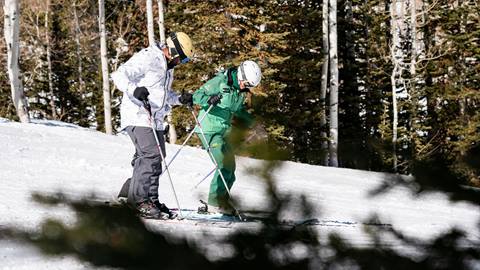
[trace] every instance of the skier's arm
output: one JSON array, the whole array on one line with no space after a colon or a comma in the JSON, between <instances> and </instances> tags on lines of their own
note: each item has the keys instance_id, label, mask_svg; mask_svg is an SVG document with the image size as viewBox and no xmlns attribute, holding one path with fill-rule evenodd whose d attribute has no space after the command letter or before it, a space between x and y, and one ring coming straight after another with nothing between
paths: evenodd
<instances>
[{"instance_id":1,"label":"skier's arm","mask_svg":"<svg viewBox=\"0 0 480 270\"><path fill-rule=\"evenodd\" d=\"M172 106L179 105L181 105L181 102L179 100L180 94L178 94L172 89L173 79L170 79L169 82L166 87L165 91L166 99L166 103ZM174 70L172 69L169 70L161 73L164 74L169 74L169 77L172 78L174 77ZM161 69L160 67L157 69Z\"/></svg>"},{"instance_id":2,"label":"skier's arm","mask_svg":"<svg viewBox=\"0 0 480 270\"><path fill-rule=\"evenodd\" d=\"M216 95L220 93L219 84L220 78L217 76L208 81L202 86L197 90L194 92L193 97L193 103L198 105L202 107L209 107L208 101L209 99L212 95Z\"/></svg>"},{"instance_id":3,"label":"skier's arm","mask_svg":"<svg viewBox=\"0 0 480 270\"><path fill-rule=\"evenodd\" d=\"M135 89L138 85L137 84L145 75L146 69L149 64L144 62L149 60L143 58L143 53L138 53L133 56L126 62L119 67L116 71L111 74L112 79L117 88L123 92L125 92L132 96Z\"/></svg>"},{"instance_id":4,"label":"skier's arm","mask_svg":"<svg viewBox=\"0 0 480 270\"><path fill-rule=\"evenodd\" d=\"M179 100L180 94L178 94L170 90L166 92L167 96L167 103L171 105L182 105L182 104Z\"/></svg>"}]
</instances>

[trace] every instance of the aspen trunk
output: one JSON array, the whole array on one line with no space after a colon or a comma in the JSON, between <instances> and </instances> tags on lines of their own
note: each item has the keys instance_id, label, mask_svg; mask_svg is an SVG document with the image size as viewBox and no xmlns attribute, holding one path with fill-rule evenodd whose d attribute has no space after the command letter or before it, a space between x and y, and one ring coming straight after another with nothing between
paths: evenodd
<instances>
[{"instance_id":1,"label":"aspen trunk","mask_svg":"<svg viewBox=\"0 0 480 270\"><path fill-rule=\"evenodd\" d=\"M158 23L160 36L160 42L165 44L166 40L165 36L164 19L164 10L163 1L161 0L157 0L159 15ZM176 143L177 139L177 134L175 126L173 123L172 118L172 112L168 112L170 113L167 116L167 122L169 125L169 143L174 144Z\"/></svg>"},{"instance_id":2,"label":"aspen trunk","mask_svg":"<svg viewBox=\"0 0 480 270\"><path fill-rule=\"evenodd\" d=\"M154 24L152 2L152 0L148 0L146 1L147 15L147 25L149 44L151 46L153 46L155 42L154 35Z\"/></svg>"},{"instance_id":3,"label":"aspen trunk","mask_svg":"<svg viewBox=\"0 0 480 270\"><path fill-rule=\"evenodd\" d=\"M404 54L402 48L402 33L405 29L404 10L405 6L403 0L393 0L391 6L390 13L391 11L391 34L392 38L391 53L391 59L393 66L391 77L392 97L392 110L393 114L392 133L392 146L393 170L396 172L398 168L397 143L398 145L398 106L397 93L401 91L406 91L402 75L404 63Z\"/></svg>"},{"instance_id":4,"label":"aspen trunk","mask_svg":"<svg viewBox=\"0 0 480 270\"><path fill-rule=\"evenodd\" d=\"M160 37L160 41L161 43L165 43L166 41L165 33L164 20L164 9L163 0L157 0L158 7L159 11L159 18L158 22Z\"/></svg>"},{"instance_id":5,"label":"aspen trunk","mask_svg":"<svg viewBox=\"0 0 480 270\"><path fill-rule=\"evenodd\" d=\"M53 88L53 73L51 57L50 31L49 25L50 15L51 1L47 0L46 6L45 19L45 29L46 51L47 64L48 78L48 83L50 98L50 103L49 101L52 117L52 119L58 119L57 110L55 102L55 94Z\"/></svg>"},{"instance_id":6,"label":"aspen trunk","mask_svg":"<svg viewBox=\"0 0 480 270\"><path fill-rule=\"evenodd\" d=\"M328 24L328 0L323 0L322 13L322 38L323 50L324 54L323 59L321 81L321 89L320 94L321 106L322 114L320 118L321 131L322 145L321 144L323 165L328 166L329 161L328 148L327 125L327 113L326 102L328 82L328 72L329 64L328 66L329 56L328 58L329 50L329 41L328 37L329 33Z\"/></svg>"},{"instance_id":7,"label":"aspen trunk","mask_svg":"<svg viewBox=\"0 0 480 270\"><path fill-rule=\"evenodd\" d=\"M396 83L396 79L398 72L397 46L399 46L399 39L398 35L396 10L397 8L397 1L393 0L391 7L391 21L392 19L391 28L392 41L391 50L391 56L393 67L391 76L392 98L393 121L392 126L392 146L393 170L397 172L397 156L396 152L397 136L398 115L397 108L397 95L396 97L397 90Z\"/></svg>"},{"instance_id":8,"label":"aspen trunk","mask_svg":"<svg viewBox=\"0 0 480 270\"><path fill-rule=\"evenodd\" d=\"M83 64L81 56L81 52L80 33L81 33L78 16L77 13L77 1L74 1L73 6L74 24L74 28L76 48L76 52L78 64L77 70L78 69L79 90L83 98L84 92L84 82L82 74L83 74Z\"/></svg>"},{"instance_id":9,"label":"aspen trunk","mask_svg":"<svg viewBox=\"0 0 480 270\"><path fill-rule=\"evenodd\" d=\"M101 63L102 69L102 73L104 105L105 128L106 134L112 134L111 108L111 102L109 82L108 60L107 55L106 35L105 22L104 0L99 0L99 20L100 42Z\"/></svg>"},{"instance_id":10,"label":"aspen trunk","mask_svg":"<svg viewBox=\"0 0 480 270\"><path fill-rule=\"evenodd\" d=\"M334 167L338 167L338 75L338 66L337 43L337 2L334 0L330 0L329 3L329 54L330 62L329 60L330 72L330 129L329 127L330 132L329 136L330 138L329 149L330 159L329 164Z\"/></svg>"},{"instance_id":11,"label":"aspen trunk","mask_svg":"<svg viewBox=\"0 0 480 270\"><path fill-rule=\"evenodd\" d=\"M24 94L23 84L21 78L21 72L19 66L19 35L20 31L19 20L19 0L4 0L4 34L7 50L7 67L11 88L12 99L16 110L17 115L22 123L26 123L30 122L25 95Z\"/></svg>"},{"instance_id":12,"label":"aspen trunk","mask_svg":"<svg viewBox=\"0 0 480 270\"><path fill-rule=\"evenodd\" d=\"M417 122L418 101L418 95L416 87L417 81L417 52L418 48L417 35L417 15L416 8L417 10L416 0L410 0L410 22L411 36L410 34L411 42L411 48L410 75L410 93L412 105L411 113L410 126L411 127L410 134L410 143L411 151L413 158L416 158L417 152L417 127L416 120Z\"/></svg>"}]
</instances>

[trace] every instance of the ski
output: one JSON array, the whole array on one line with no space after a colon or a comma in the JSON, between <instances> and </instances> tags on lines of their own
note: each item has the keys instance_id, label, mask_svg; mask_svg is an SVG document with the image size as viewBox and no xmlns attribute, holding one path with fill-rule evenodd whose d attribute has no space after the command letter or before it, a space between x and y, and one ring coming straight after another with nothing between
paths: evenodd
<instances>
[{"instance_id":1,"label":"ski","mask_svg":"<svg viewBox=\"0 0 480 270\"><path fill-rule=\"evenodd\" d=\"M220 213L199 213L198 210L188 209L181 209L181 216L179 209L169 209L172 211L179 213L175 221L182 222L201 224L227 225L236 224L255 224L274 223L274 222L267 212L259 212L255 211L249 212L242 212L242 220L237 216L231 215L227 215ZM292 220L285 220L275 221L281 225L290 226L305 226L314 225L318 223L318 219L314 218L306 218L308 219ZM168 222L172 220L166 220Z\"/></svg>"},{"instance_id":2,"label":"ski","mask_svg":"<svg viewBox=\"0 0 480 270\"><path fill-rule=\"evenodd\" d=\"M290 219L283 219L276 221L272 221L271 212L254 210L242 210L242 220L237 216L221 214L222 213L199 213L199 209L182 209L180 212L178 208L172 208L171 211L178 215L173 219L168 219L142 218L153 222L182 223L190 223L196 225L212 225L224 227L231 227L232 224L249 224L259 223L257 224L275 222L279 224L291 227L302 226L340 227L356 227L360 226L367 227L392 227L392 224L386 223L356 222L358 221L320 219L316 218ZM104 201L103 204L114 207L118 207L126 205L126 202L119 201L113 200L115 201Z\"/></svg>"}]
</instances>

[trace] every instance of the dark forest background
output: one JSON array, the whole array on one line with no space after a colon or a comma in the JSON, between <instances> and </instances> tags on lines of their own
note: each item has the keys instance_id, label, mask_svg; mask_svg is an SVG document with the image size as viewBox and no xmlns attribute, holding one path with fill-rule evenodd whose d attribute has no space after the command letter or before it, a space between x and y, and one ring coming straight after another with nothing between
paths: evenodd
<instances>
[{"instance_id":1,"label":"dark forest background","mask_svg":"<svg viewBox=\"0 0 480 270\"><path fill-rule=\"evenodd\" d=\"M313 164L324 164L322 145L326 140L321 131L328 131L328 125L323 127L320 120L329 110L320 96L321 70L324 52L322 48L322 1L220 1L164 1L166 31L185 31L193 40L198 53L195 61L176 69L174 87L177 91L193 91L220 70L252 58L261 65L264 75L261 86L255 89L248 105L267 131L269 141L289 152L288 159ZM416 64L414 72L406 66L399 80L403 85L398 88L398 139L395 146L399 173L413 173L415 161L429 161L441 156L446 166L463 175L469 184L480 185L478 173L466 167L465 154L478 143L480 135L480 81L480 6L476 1L416 0L418 8L415 30L406 23L404 27L407 36L414 31L420 45L414 48L405 36L401 44L404 58L415 56ZM104 131L98 24L98 3L94 0L51 0L50 19L45 23L45 1L21 1L21 70L30 113L34 118L59 120ZM341 167L380 171L393 171L392 146L392 92L391 77L393 66L390 53L392 38L390 8L393 1L370 1L338 0L339 100L339 163ZM114 70L135 52L148 45L145 1L106 0L107 36L110 70ZM16 120L6 69L0 70L0 116ZM183 108L175 108L173 119L180 141L193 125L191 115ZM49 32L51 42L53 95L49 93L45 38ZM119 108L121 93L111 86L114 124L119 125ZM0 40L2 51L1 66L5 68L6 56L5 40ZM52 101L57 108L54 114L51 108ZM157 18L158 9L153 8ZM411 19L405 16L405 23Z\"/></svg>"}]
</instances>

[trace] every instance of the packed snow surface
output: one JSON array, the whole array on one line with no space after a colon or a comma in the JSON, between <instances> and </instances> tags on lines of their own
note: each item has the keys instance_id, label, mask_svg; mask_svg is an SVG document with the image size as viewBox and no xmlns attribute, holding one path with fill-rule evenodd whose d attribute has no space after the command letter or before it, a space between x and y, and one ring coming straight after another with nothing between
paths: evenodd
<instances>
[{"instance_id":1,"label":"packed snow surface","mask_svg":"<svg viewBox=\"0 0 480 270\"><path fill-rule=\"evenodd\" d=\"M0 184L0 226L15 226L30 230L36 230L47 216L60 219L67 223L72 222L74 216L68 208L48 208L32 201L31 192L53 193L59 191L78 198L94 194L99 198L107 200L116 195L124 182L132 173L130 163L134 149L129 137L121 133L114 136L56 121L36 121L30 124L23 124L0 119ZM320 225L313 226L322 236L335 231L355 245L368 245L372 243L361 224L374 214L378 215L383 223L388 224L406 234L424 239L433 237L455 226L467 231L471 239L478 239L478 223L480 215L477 208L466 203L451 203L444 194L436 193L415 198L406 188L398 187L380 196L372 197L368 194L385 180L388 174L308 165L291 162L284 162L274 174L279 192L296 196L305 195L316 211L313 217L320 221ZM209 179L195 188L198 182L214 168L204 149L186 146L169 169L182 208L195 209L199 206L198 200L207 198ZM91 269L92 266L71 257L44 257L36 249L11 241L0 241L0 269ZM261 178L246 171L250 168L261 166L263 161L237 156L237 180L231 193L238 201L239 209L261 209L266 201L265 184ZM217 236L222 236L242 225L227 227L209 227L178 223L172 226L149 222L150 227L202 242L202 232L206 231ZM161 200L171 207L177 207L168 179L165 175L161 177L159 190ZM181 146L167 144L167 161ZM286 214L286 218L296 219L295 206Z\"/></svg>"}]
</instances>

